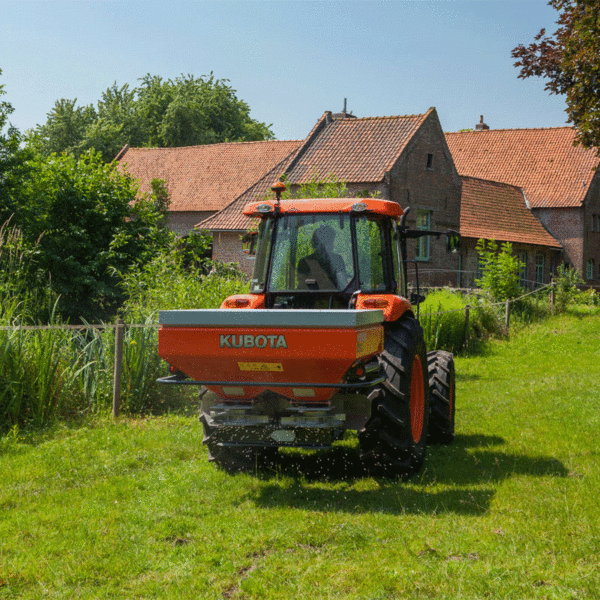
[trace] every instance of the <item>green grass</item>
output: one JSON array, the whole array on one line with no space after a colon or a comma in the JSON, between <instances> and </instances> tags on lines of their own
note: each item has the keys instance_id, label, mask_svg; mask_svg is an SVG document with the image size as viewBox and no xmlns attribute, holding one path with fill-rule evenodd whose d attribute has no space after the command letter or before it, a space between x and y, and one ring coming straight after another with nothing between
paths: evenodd
<instances>
[{"instance_id":1,"label":"green grass","mask_svg":"<svg viewBox=\"0 0 600 600\"><path fill-rule=\"evenodd\" d=\"M0 598L342 598L361 599L600 598L600 521L598 517L600 437L600 317L596 314L557 317L514 334L508 342L490 342L485 355L457 358L457 438L452 446L430 448L423 472L407 483L358 475L356 441L350 438L326 454L287 453L275 471L230 476L208 465L197 418L178 416L113 421L97 419L80 428L58 425L49 431L9 435L0 439Z\"/></svg>"}]
</instances>

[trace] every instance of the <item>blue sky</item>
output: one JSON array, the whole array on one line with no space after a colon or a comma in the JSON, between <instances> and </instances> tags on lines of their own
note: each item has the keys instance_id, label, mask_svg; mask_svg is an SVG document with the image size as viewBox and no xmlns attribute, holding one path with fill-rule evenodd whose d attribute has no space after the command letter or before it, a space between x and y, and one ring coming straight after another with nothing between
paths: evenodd
<instances>
[{"instance_id":1,"label":"blue sky","mask_svg":"<svg viewBox=\"0 0 600 600\"><path fill-rule=\"evenodd\" d=\"M348 110L361 117L423 113L435 105L445 132L474 126L481 114L492 128L552 127L566 124L564 98L548 95L541 80L519 80L509 52L519 43L529 43L542 26L553 32L558 14L543 0L346 0L342 1L222 0L217 2L174 0L0 0L0 81L15 111L10 119L21 131L43 122L58 98L78 99L78 105L96 104L103 91L114 83L134 86L147 72L168 79L182 74L205 75L212 71L217 78L229 79L238 96L250 105L252 118L271 124L277 139L304 139L324 110L340 111L347 97Z\"/></svg>"}]
</instances>

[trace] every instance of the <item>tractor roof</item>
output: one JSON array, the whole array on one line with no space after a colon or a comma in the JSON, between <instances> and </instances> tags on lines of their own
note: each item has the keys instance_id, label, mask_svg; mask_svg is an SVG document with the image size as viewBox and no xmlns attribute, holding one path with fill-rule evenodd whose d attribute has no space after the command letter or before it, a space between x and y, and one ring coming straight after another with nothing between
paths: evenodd
<instances>
[{"instance_id":1,"label":"tractor roof","mask_svg":"<svg viewBox=\"0 0 600 600\"><path fill-rule=\"evenodd\" d=\"M366 198L318 198L311 199L280 200L279 205L280 214L319 213L361 213L376 214L397 219L403 214L402 208L395 202L380 199ZM278 202L275 198L263 201L250 203L246 205L243 211L244 215L251 217L259 217L275 212Z\"/></svg>"}]
</instances>

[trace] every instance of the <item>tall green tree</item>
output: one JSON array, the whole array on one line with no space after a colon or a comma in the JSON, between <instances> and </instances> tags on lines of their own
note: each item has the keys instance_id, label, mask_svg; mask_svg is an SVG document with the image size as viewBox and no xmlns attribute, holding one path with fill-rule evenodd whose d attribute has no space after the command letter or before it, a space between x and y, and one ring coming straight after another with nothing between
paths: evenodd
<instances>
[{"instance_id":1,"label":"tall green tree","mask_svg":"<svg viewBox=\"0 0 600 600\"><path fill-rule=\"evenodd\" d=\"M600 2L596 0L550 0L549 5L559 11L558 28L552 35L547 35L543 28L528 46L521 44L512 50L512 56L517 59L515 66L520 68L519 78L540 77L547 79L545 89L552 94L564 95L566 99L568 120L577 128L576 142L588 148L600 148Z\"/></svg>"},{"instance_id":2,"label":"tall green tree","mask_svg":"<svg viewBox=\"0 0 600 600\"><path fill-rule=\"evenodd\" d=\"M9 117L15 110L10 103L1 97L7 94L4 90L4 85L0 85L0 226L13 214L14 210L12 203L12 190L20 185L21 181L27 177L25 162L30 155L29 151L21 148L22 137L19 131L10 124Z\"/></svg>"},{"instance_id":3,"label":"tall green tree","mask_svg":"<svg viewBox=\"0 0 600 600\"><path fill-rule=\"evenodd\" d=\"M47 123L37 128L30 139L35 148L44 154L67 152L72 154L79 155L85 150L85 139L87 130L97 119L97 113L92 105L76 107L77 99L71 100L61 99L56 101L55 105L47 115Z\"/></svg>"},{"instance_id":4,"label":"tall green tree","mask_svg":"<svg viewBox=\"0 0 600 600\"><path fill-rule=\"evenodd\" d=\"M135 147L143 145L144 141L143 126L137 112L135 90L131 90L127 84L119 87L115 83L102 94L97 106L97 117L85 130L82 141L82 147L86 149L93 149L98 152L108 161L115 157L125 144L129 144Z\"/></svg>"},{"instance_id":5,"label":"tall green tree","mask_svg":"<svg viewBox=\"0 0 600 600\"><path fill-rule=\"evenodd\" d=\"M116 83L104 92L96 107L77 107L74 100L58 100L49 115L46 124L37 127L29 136L30 142L45 154L67 152L78 156L89 149L94 149L102 155L105 161L111 161L125 144L141 147L173 147L235 141L252 141L270 139L274 137L270 126L251 118L249 104L239 99L227 80L218 80L212 73L208 76L196 77L189 75L167 80L155 75L148 74L141 79L138 87L130 89L128 85L118 87Z\"/></svg>"},{"instance_id":6,"label":"tall green tree","mask_svg":"<svg viewBox=\"0 0 600 600\"><path fill-rule=\"evenodd\" d=\"M114 164L106 164L97 153L91 151L77 159L73 154L52 155L49 159L39 154L28 161L29 174L13 200L16 209L11 222L21 230L27 244L36 249L38 269L46 275L54 292L60 296L59 309L63 316L72 320L82 319L95 320L112 315L123 299L120 283L122 274L139 266L170 243L172 235L162 224L164 220L164 198L157 200L156 195L136 200L137 185L130 177L119 172ZM155 192L161 192L160 186L155 186Z\"/></svg>"}]
</instances>

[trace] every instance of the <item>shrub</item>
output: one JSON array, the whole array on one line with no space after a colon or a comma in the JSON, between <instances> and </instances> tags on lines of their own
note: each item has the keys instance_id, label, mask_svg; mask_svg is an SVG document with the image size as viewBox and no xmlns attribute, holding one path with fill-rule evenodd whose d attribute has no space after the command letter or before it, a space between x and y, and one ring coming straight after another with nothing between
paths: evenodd
<instances>
[{"instance_id":1,"label":"shrub","mask_svg":"<svg viewBox=\"0 0 600 600\"><path fill-rule=\"evenodd\" d=\"M206 308L218 308L226 296L248 291L247 277L233 265L225 265L213 262L209 272L205 275L195 269L187 269L177 252L159 255L138 272L124 275L122 285L128 299L123 306L123 314L126 321L138 323L143 322L150 316L156 316L159 310Z\"/></svg>"},{"instance_id":2,"label":"shrub","mask_svg":"<svg viewBox=\"0 0 600 600\"><path fill-rule=\"evenodd\" d=\"M479 239L476 248L479 256L482 272L481 278L476 280L476 284L489 294L494 301L502 302L516 298L523 293L519 283L519 273L524 264L512 254L512 245L508 242L503 243L499 249L496 241Z\"/></svg>"},{"instance_id":3,"label":"shrub","mask_svg":"<svg viewBox=\"0 0 600 600\"><path fill-rule=\"evenodd\" d=\"M558 267L554 280L555 286L555 310L558 312L564 312L570 304L576 300L579 294L578 286L583 285L583 280L579 272L575 269L563 264Z\"/></svg>"},{"instance_id":4,"label":"shrub","mask_svg":"<svg viewBox=\"0 0 600 600\"><path fill-rule=\"evenodd\" d=\"M578 302L586 306L600 306L600 295L597 290L591 288L581 292L578 297Z\"/></svg>"}]
</instances>

